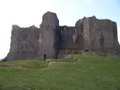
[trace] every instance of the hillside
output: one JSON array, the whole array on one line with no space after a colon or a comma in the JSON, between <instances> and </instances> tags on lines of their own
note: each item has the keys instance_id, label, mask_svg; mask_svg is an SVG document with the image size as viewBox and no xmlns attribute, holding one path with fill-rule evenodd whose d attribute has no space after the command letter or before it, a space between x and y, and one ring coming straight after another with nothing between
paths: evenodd
<instances>
[{"instance_id":1,"label":"hillside","mask_svg":"<svg viewBox=\"0 0 120 90\"><path fill-rule=\"evenodd\" d=\"M14 61L0 62L0 90L120 90L120 57L106 57L94 55L84 54L86 55L75 55L72 57L64 59L50 60L46 61L34 60L26 60Z\"/></svg>"}]
</instances>

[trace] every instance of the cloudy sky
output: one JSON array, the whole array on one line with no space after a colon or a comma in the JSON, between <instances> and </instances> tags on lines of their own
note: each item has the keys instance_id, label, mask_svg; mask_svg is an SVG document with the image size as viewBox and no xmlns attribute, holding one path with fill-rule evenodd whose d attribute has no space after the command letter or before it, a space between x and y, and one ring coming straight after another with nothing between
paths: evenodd
<instances>
[{"instance_id":1,"label":"cloudy sky","mask_svg":"<svg viewBox=\"0 0 120 90\"><path fill-rule=\"evenodd\" d=\"M28 27L32 25L39 27L40 24L42 19L42 15L47 11L51 11L57 13L60 23L60 25L69 25L74 26L75 22L79 19L83 18L85 16L87 17L92 16L96 16L97 18L104 19L110 19L116 22L117 22L118 29L118 33L119 41L120 43L120 0L0 0L0 59L5 57L7 54L9 50L10 46L11 29L11 25L16 24L22 27Z\"/></svg>"}]
</instances>

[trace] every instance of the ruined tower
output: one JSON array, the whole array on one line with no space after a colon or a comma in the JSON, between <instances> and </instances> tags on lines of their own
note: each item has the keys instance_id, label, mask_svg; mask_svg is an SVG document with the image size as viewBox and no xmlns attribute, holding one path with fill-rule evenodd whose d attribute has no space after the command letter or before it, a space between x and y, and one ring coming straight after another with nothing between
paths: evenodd
<instances>
[{"instance_id":1,"label":"ruined tower","mask_svg":"<svg viewBox=\"0 0 120 90\"><path fill-rule=\"evenodd\" d=\"M119 45L117 37L117 27L116 23L106 19L96 19L96 17L94 16L92 17L87 18L83 18L83 19L78 21L76 24L76 28L79 33L80 33L81 37L83 40L83 50L87 50L92 51L98 53L114 54L117 54L118 53L118 49L116 49L120 46ZM78 28L79 27L81 28Z\"/></svg>"},{"instance_id":2,"label":"ruined tower","mask_svg":"<svg viewBox=\"0 0 120 90\"><path fill-rule=\"evenodd\" d=\"M42 22L40 26L39 41L38 39L39 43L39 47L38 50L39 48L38 53L38 57L41 58L45 55L46 55L46 58L55 58L56 56L56 32L58 31L56 31L59 26L59 21L56 14L51 12L48 12L44 14L42 20Z\"/></svg>"},{"instance_id":3,"label":"ruined tower","mask_svg":"<svg viewBox=\"0 0 120 90\"><path fill-rule=\"evenodd\" d=\"M24 59L31 59L37 57L38 43L39 33L39 29L34 26L32 26L28 28L22 28L16 25L14 25L12 26L12 30L11 43L10 50L6 58L8 60Z\"/></svg>"}]
</instances>

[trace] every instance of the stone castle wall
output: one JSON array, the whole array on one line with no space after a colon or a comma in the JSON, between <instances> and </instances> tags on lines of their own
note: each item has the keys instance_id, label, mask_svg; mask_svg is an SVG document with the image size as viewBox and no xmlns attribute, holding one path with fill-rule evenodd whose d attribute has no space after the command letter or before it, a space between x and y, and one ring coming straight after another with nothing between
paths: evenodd
<instances>
[{"instance_id":1,"label":"stone castle wall","mask_svg":"<svg viewBox=\"0 0 120 90\"><path fill-rule=\"evenodd\" d=\"M77 48L75 45L77 36L77 32L75 31L75 27L59 26L61 27L59 27L60 35L60 48L63 49L70 49Z\"/></svg>"},{"instance_id":2,"label":"stone castle wall","mask_svg":"<svg viewBox=\"0 0 120 90\"><path fill-rule=\"evenodd\" d=\"M5 60L29 59L37 58L39 59L43 59L45 54L46 56L46 58L56 58L63 57L68 54L72 52L77 50L78 51L92 51L99 54L102 53L109 54L113 54L118 55L120 52L118 48L119 48L119 45L117 35L117 27L116 23L109 20L104 19L100 20L93 16L94 17L87 17L89 18L84 17L84 18L77 21L74 27L68 26L59 26L59 21L56 14L51 12L48 12L43 15L42 22L40 26L40 28L35 28L37 27L33 26L26 28L22 28L16 25L13 25L12 29L11 44L10 50Z\"/></svg>"},{"instance_id":3,"label":"stone castle wall","mask_svg":"<svg viewBox=\"0 0 120 90\"><path fill-rule=\"evenodd\" d=\"M28 28L20 28L19 26L15 25L12 27L12 31L11 44L10 51L7 56L6 59L12 60L17 59L27 59L29 57L31 59L36 57L37 56L38 44L39 33L39 29L34 26L32 26Z\"/></svg>"}]
</instances>

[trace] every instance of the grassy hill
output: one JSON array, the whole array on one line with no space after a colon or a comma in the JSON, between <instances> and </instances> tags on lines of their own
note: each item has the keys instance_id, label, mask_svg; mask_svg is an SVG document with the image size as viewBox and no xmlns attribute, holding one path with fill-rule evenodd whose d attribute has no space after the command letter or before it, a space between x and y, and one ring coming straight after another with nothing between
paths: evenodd
<instances>
[{"instance_id":1,"label":"grassy hill","mask_svg":"<svg viewBox=\"0 0 120 90\"><path fill-rule=\"evenodd\" d=\"M91 55L87 54L89 55L75 55L72 57L68 59L60 59L48 61L32 60L8 61L6 62L0 62L0 90L120 90L120 57L104 57L95 55Z\"/></svg>"}]
</instances>

